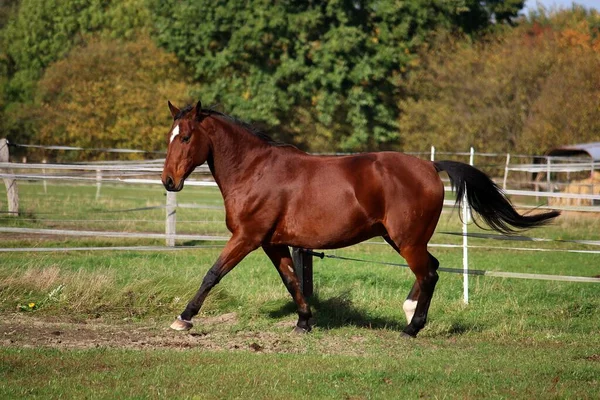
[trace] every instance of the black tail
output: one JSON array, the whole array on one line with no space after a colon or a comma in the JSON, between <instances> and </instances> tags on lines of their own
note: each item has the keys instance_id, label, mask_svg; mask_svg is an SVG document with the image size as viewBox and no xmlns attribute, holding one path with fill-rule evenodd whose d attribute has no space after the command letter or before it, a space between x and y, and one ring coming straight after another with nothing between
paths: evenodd
<instances>
[{"instance_id":1,"label":"black tail","mask_svg":"<svg viewBox=\"0 0 600 400\"><path fill-rule=\"evenodd\" d=\"M517 212L501 190L485 173L467 164L451 161L433 162L437 170L446 172L449 176L452 186L456 190L457 204L461 206L465 192L468 204L491 228L501 233L510 234L522 230L543 225L560 215L560 211L552 211L531 215L522 215ZM478 222L474 219L475 223L481 227Z\"/></svg>"}]
</instances>

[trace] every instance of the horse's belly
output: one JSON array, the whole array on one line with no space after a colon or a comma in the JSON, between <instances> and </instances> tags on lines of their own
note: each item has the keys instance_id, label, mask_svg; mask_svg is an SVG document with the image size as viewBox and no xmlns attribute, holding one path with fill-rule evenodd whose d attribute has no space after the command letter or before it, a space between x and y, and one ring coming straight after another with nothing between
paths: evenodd
<instances>
[{"instance_id":1,"label":"horse's belly","mask_svg":"<svg viewBox=\"0 0 600 400\"><path fill-rule=\"evenodd\" d=\"M383 224L365 215L353 215L339 211L325 215L318 213L296 217L287 218L278 225L271 238L271 244L285 244L289 246L316 249L338 248L356 244L376 236L381 236L386 234Z\"/></svg>"},{"instance_id":2,"label":"horse's belly","mask_svg":"<svg viewBox=\"0 0 600 400\"><path fill-rule=\"evenodd\" d=\"M360 168L358 164L350 172L337 164L334 168L317 168L307 181L306 186L293 192L280 214L272 236L274 243L307 248L336 248L355 244L373 237L386 234L381 222L384 214L384 203L380 181L370 168Z\"/></svg>"}]
</instances>

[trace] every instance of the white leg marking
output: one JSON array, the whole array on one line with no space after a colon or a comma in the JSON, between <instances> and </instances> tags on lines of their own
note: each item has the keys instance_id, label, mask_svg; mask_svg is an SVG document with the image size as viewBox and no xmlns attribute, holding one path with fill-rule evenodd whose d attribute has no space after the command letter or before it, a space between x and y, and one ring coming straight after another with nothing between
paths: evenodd
<instances>
[{"instance_id":1,"label":"white leg marking","mask_svg":"<svg viewBox=\"0 0 600 400\"><path fill-rule=\"evenodd\" d=\"M417 301L407 299L403 304L403 309L405 313L407 321L410 325L410 323L414 315L417 305Z\"/></svg>"},{"instance_id":2,"label":"white leg marking","mask_svg":"<svg viewBox=\"0 0 600 400\"><path fill-rule=\"evenodd\" d=\"M178 125L173 129L172 134L170 138L170 143L172 143L175 138L175 137L179 135L179 127Z\"/></svg>"}]
</instances>

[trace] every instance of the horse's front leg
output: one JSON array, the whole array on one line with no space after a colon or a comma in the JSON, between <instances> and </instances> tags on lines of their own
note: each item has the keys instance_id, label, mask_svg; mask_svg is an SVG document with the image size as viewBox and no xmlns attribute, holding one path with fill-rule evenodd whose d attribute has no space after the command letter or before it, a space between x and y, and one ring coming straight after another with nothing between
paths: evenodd
<instances>
[{"instance_id":1,"label":"horse's front leg","mask_svg":"<svg viewBox=\"0 0 600 400\"><path fill-rule=\"evenodd\" d=\"M295 273L292 260L288 246L275 246L263 245L263 249L277 269L284 284L288 290L297 306L297 310L299 317L297 324L294 331L298 333L304 333L311 331L310 321L312 316L310 308L300 288L299 280Z\"/></svg>"},{"instance_id":2,"label":"horse's front leg","mask_svg":"<svg viewBox=\"0 0 600 400\"><path fill-rule=\"evenodd\" d=\"M205 299L212 288L230 271L248 254L259 246L259 243L248 238L242 235L235 235L228 241L228 242L217 260L206 274L198 291L188 304L185 309L171 325L171 329L182 331L191 329L193 325L191 321L194 316L197 315Z\"/></svg>"}]
</instances>

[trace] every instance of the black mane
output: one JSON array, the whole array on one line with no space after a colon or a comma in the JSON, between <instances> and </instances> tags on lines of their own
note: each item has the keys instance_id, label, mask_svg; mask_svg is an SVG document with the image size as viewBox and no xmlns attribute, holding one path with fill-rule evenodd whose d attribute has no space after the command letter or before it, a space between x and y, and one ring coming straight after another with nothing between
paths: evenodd
<instances>
[{"instance_id":1,"label":"black mane","mask_svg":"<svg viewBox=\"0 0 600 400\"><path fill-rule=\"evenodd\" d=\"M271 138L266 132L251 124L232 116L216 110L211 107L207 108L203 108L200 112L210 115L216 115L243 128L255 136L267 143L274 146L286 146L295 147L295 146L277 141ZM174 118L176 120L182 118L195 107L192 105L187 105L186 107L182 108Z\"/></svg>"},{"instance_id":2,"label":"black mane","mask_svg":"<svg viewBox=\"0 0 600 400\"><path fill-rule=\"evenodd\" d=\"M192 105L188 105L183 108L174 116L174 120L177 120L182 118L193 109L193 107Z\"/></svg>"}]
</instances>

